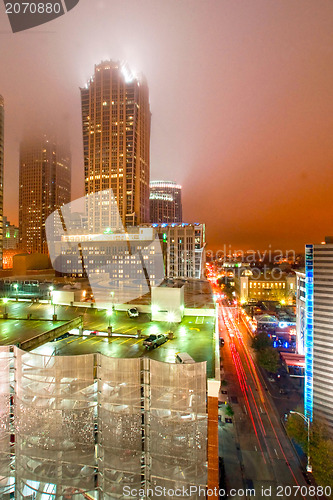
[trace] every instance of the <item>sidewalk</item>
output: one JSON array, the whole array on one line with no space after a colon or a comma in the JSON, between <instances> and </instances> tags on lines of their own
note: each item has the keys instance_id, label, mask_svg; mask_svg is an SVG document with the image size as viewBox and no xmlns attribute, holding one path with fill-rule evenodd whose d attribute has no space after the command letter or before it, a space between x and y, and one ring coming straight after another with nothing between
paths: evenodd
<instances>
[{"instance_id":1,"label":"sidewalk","mask_svg":"<svg viewBox=\"0 0 333 500\"><path fill-rule=\"evenodd\" d=\"M226 405L224 405L219 407L219 457L223 458L225 473L225 483L219 486L229 492L231 488L238 490L244 487L242 456L238 442L237 431L234 423L226 423L225 420L226 415L225 412ZM232 498L238 498L237 496Z\"/></svg>"}]
</instances>

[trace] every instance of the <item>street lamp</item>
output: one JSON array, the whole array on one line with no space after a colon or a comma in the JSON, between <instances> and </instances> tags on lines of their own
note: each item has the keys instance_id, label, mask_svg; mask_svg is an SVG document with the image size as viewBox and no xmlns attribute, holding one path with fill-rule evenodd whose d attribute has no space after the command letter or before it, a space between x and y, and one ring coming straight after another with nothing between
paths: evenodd
<instances>
[{"instance_id":1,"label":"street lamp","mask_svg":"<svg viewBox=\"0 0 333 500\"><path fill-rule=\"evenodd\" d=\"M7 319L8 315L7 314L7 308L6 306L9 300L7 297L5 297L3 298L4 308L4 319Z\"/></svg>"},{"instance_id":2,"label":"street lamp","mask_svg":"<svg viewBox=\"0 0 333 500\"><path fill-rule=\"evenodd\" d=\"M290 414L296 414L298 415L306 422L308 430L307 431L307 466L306 470L311 473L312 471L312 466L310 463L310 425L311 423L310 418L299 412L295 411L290 411Z\"/></svg>"},{"instance_id":3,"label":"street lamp","mask_svg":"<svg viewBox=\"0 0 333 500\"><path fill-rule=\"evenodd\" d=\"M108 322L108 328L112 327L111 326L111 318L113 314L113 309L108 309L106 313L109 319Z\"/></svg>"},{"instance_id":4,"label":"street lamp","mask_svg":"<svg viewBox=\"0 0 333 500\"><path fill-rule=\"evenodd\" d=\"M111 297L112 311L114 308L114 291L112 291L110 293Z\"/></svg>"},{"instance_id":5,"label":"street lamp","mask_svg":"<svg viewBox=\"0 0 333 500\"><path fill-rule=\"evenodd\" d=\"M52 306L53 304L53 321L55 321L57 320L56 311L56 304L55 304L53 299L54 299L53 295L54 287L52 286L49 287L50 295L50 302Z\"/></svg>"},{"instance_id":6,"label":"street lamp","mask_svg":"<svg viewBox=\"0 0 333 500\"><path fill-rule=\"evenodd\" d=\"M106 313L109 319L108 320L108 336L111 336L112 333L111 318L113 314L113 309L111 308L106 311Z\"/></svg>"}]
</instances>

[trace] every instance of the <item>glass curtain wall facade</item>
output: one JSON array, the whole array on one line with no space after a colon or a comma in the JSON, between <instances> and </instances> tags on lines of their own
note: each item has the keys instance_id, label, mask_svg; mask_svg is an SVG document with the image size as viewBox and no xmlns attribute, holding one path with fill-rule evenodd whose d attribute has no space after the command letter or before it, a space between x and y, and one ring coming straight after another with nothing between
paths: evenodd
<instances>
[{"instance_id":1,"label":"glass curtain wall facade","mask_svg":"<svg viewBox=\"0 0 333 500\"><path fill-rule=\"evenodd\" d=\"M50 356L25 352L15 347L0 347L0 424L0 464L1 470L0 499L79 499L152 498L148 489L155 486L176 488L207 485L206 362L187 365L162 363L145 358L131 359L110 358L101 354L92 354L76 356ZM126 494L125 486L131 490L146 489L147 495Z\"/></svg>"},{"instance_id":2,"label":"glass curtain wall facade","mask_svg":"<svg viewBox=\"0 0 333 500\"><path fill-rule=\"evenodd\" d=\"M131 74L127 66L119 62L105 61L95 67L95 71L85 88L81 88L82 117L85 176L85 194L111 189L118 206L119 213L124 227L136 225L142 222L149 222L149 186L150 152L150 124L151 120L148 85L144 77L138 78ZM102 231L111 225L107 218L108 211L105 205L96 203L94 207L90 207L88 214L90 232L96 232Z\"/></svg>"},{"instance_id":3,"label":"glass curtain wall facade","mask_svg":"<svg viewBox=\"0 0 333 500\"><path fill-rule=\"evenodd\" d=\"M175 182L171 181L150 181L150 221L153 223L182 223L182 198L181 200L182 187Z\"/></svg>"}]
</instances>

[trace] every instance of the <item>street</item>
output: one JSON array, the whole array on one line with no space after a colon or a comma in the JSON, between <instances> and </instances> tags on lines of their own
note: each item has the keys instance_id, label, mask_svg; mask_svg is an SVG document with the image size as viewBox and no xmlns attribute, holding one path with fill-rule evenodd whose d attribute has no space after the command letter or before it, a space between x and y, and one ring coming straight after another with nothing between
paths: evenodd
<instances>
[{"instance_id":1,"label":"street","mask_svg":"<svg viewBox=\"0 0 333 500\"><path fill-rule=\"evenodd\" d=\"M220 443L220 452L224 458L226 482L227 489L245 487L253 487L258 495L262 488L272 488L269 498L274 499L280 498L278 487L292 486L297 493L297 487L304 487L296 494L292 494L293 498L311 498L306 495L307 487L302 474L298 460L284 431L275 410L272 405L271 397L261 381L259 371L254 363L250 346L250 337L238 326L234 308L228 307L221 300L217 305L218 309L220 337L224 337L225 345L221 350L223 359L221 373L221 378L227 381L227 385L222 385L222 390L227 393L227 399L234 412L231 423L225 423L225 410L222 406L220 413L224 421L221 420L219 431ZM221 400L226 399L226 395L221 394ZM235 473L238 468L239 474Z\"/></svg>"}]
</instances>

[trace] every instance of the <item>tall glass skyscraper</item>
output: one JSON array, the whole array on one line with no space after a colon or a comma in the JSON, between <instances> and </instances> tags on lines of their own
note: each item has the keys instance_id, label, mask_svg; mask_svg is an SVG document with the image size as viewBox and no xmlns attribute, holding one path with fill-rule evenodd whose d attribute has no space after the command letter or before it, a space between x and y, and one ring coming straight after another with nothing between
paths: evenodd
<instances>
[{"instance_id":1,"label":"tall glass skyscraper","mask_svg":"<svg viewBox=\"0 0 333 500\"><path fill-rule=\"evenodd\" d=\"M3 258L3 187L4 165L4 99L0 94L0 268L2 268Z\"/></svg>"},{"instance_id":2,"label":"tall glass skyscraper","mask_svg":"<svg viewBox=\"0 0 333 500\"><path fill-rule=\"evenodd\" d=\"M45 222L48 216L63 205L69 203L71 198L71 159L69 149L66 145L62 144L51 137L44 135L40 137L28 137L21 143L20 150L19 195L19 247L29 253L35 252L48 253L45 231Z\"/></svg>"},{"instance_id":3,"label":"tall glass skyscraper","mask_svg":"<svg viewBox=\"0 0 333 500\"><path fill-rule=\"evenodd\" d=\"M182 222L182 204L181 195L182 187L175 182L171 181L162 181L158 180L150 182L150 221L153 223L178 223Z\"/></svg>"},{"instance_id":4,"label":"tall glass skyscraper","mask_svg":"<svg viewBox=\"0 0 333 500\"><path fill-rule=\"evenodd\" d=\"M95 66L95 71L85 88L81 88L85 181L85 194L112 189L113 198L117 203L123 227L137 225L143 222L149 222L149 180L150 158L150 128L151 120L148 85L144 77L135 77L125 65L119 62L105 61ZM90 231L99 232L114 225L110 219L112 211L105 208L110 201L106 199L102 203L96 204L88 209Z\"/></svg>"}]
</instances>

